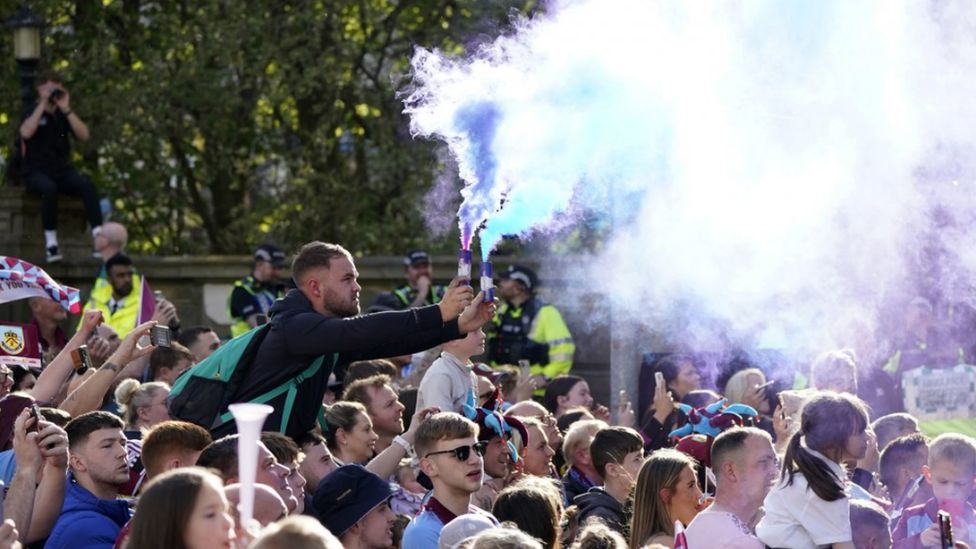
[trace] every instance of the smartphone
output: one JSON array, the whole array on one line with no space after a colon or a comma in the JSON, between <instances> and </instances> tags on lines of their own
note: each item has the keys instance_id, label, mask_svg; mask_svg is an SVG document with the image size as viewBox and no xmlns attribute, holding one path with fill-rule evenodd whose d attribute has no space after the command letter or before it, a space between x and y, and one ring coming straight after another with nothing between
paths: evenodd
<instances>
[{"instance_id":1,"label":"smartphone","mask_svg":"<svg viewBox=\"0 0 976 549\"><path fill-rule=\"evenodd\" d=\"M157 325L151 328L150 335L150 340L151 344L157 347L170 348L171 346L171 333L169 327Z\"/></svg>"},{"instance_id":2,"label":"smartphone","mask_svg":"<svg viewBox=\"0 0 976 549\"><path fill-rule=\"evenodd\" d=\"M257 326L261 326L267 324L268 320L268 316L264 314L256 314L255 317L256 324Z\"/></svg>"},{"instance_id":3,"label":"smartphone","mask_svg":"<svg viewBox=\"0 0 976 549\"><path fill-rule=\"evenodd\" d=\"M666 389L666 384L664 376L662 372L655 372L654 376L655 380L655 387L665 387Z\"/></svg>"},{"instance_id":4,"label":"smartphone","mask_svg":"<svg viewBox=\"0 0 976 549\"><path fill-rule=\"evenodd\" d=\"M29 409L29 413L31 417L33 417L35 421L32 427L27 429L28 432L36 432L39 427L39 422L42 418L38 407L36 403L32 403Z\"/></svg>"},{"instance_id":5,"label":"smartphone","mask_svg":"<svg viewBox=\"0 0 976 549\"><path fill-rule=\"evenodd\" d=\"M164 299L164 295L162 291L158 290L154 291L154 298L157 303Z\"/></svg>"},{"instance_id":6,"label":"smartphone","mask_svg":"<svg viewBox=\"0 0 976 549\"><path fill-rule=\"evenodd\" d=\"M71 353L73 365L77 375L84 375L87 371L93 367L90 355L86 345L80 345L80 346L72 350Z\"/></svg>"},{"instance_id":7,"label":"smartphone","mask_svg":"<svg viewBox=\"0 0 976 549\"><path fill-rule=\"evenodd\" d=\"M940 510L938 513L938 520L940 529L941 545L941 549L953 549L954 544L951 521L951 517L949 513Z\"/></svg>"},{"instance_id":8,"label":"smartphone","mask_svg":"<svg viewBox=\"0 0 976 549\"><path fill-rule=\"evenodd\" d=\"M518 361L520 369L520 378L523 382L531 376L530 361L526 359L522 359Z\"/></svg>"}]
</instances>

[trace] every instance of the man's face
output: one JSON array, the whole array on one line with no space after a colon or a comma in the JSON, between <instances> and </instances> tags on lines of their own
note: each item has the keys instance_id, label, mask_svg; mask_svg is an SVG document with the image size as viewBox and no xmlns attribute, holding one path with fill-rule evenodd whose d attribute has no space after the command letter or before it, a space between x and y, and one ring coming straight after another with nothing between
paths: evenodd
<instances>
[{"instance_id":1,"label":"man's face","mask_svg":"<svg viewBox=\"0 0 976 549\"><path fill-rule=\"evenodd\" d=\"M112 485L120 485L129 481L129 468L127 460L126 439L121 428L104 428L95 431L90 434L85 442L77 446L71 454L71 464L76 473L89 476L91 480L97 483Z\"/></svg>"},{"instance_id":2,"label":"man's face","mask_svg":"<svg viewBox=\"0 0 976 549\"><path fill-rule=\"evenodd\" d=\"M30 302L30 306L34 317L39 321L50 322L60 322L66 319L67 313L61 305L52 299L42 298L32 298Z\"/></svg>"},{"instance_id":3,"label":"man's face","mask_svg":"<svg viewBox=\"0 0 976 549\"><path fill-rule=\"evenodd\" d=\"M195 342L189 348L191 352L194 356L197 362L202 361L220 347L220 340L215 332L209 331L200 334Z\"/></svg>"},{"instance_id":4,"label":"man's face","mask_svg":"<svg viewBox=\"0 0 976 549\"><path fill-rule=\"evenodd\" d=\"M432 278L432 269L429 262L421 262L416 264L405 267L405 276L410 286L415 289L417 288L418 281L423 277L427 278L429 282Z\"/></svg>"},{"instance_id":5,"label":"man's face","mask_svg":"<svg viewBox=\"0 0 976 549\"><path fill-rule=\"evenodd\" d=\"M271 282L280 278L282 268L274 266L272 263L265 261L256 261L254 272L255 279L263 283Z\"/></svg>"},{"instance_id":6,"label":"man's face","mask_svg":"<svg viewBox=\"0 0 976 549\"><path fill-rule=\"evenodd\" d=\"M324 442L320 442L314 444L306 445L303 450L305 455L304 459L299 466L299 471L305 478L310 491L314 491L323 478L334 471L337 466Z\"/></svg>"},{"instance_id":7,"label":"man's face","mask_svg":"<svg viewBox=\"0 0 976 549\"><path fill-rule=\"evenodd\" d=\"M484 472L493 478L504 478L508 473L511 460L507 444L501 437L497 436L488 441L484 458Z\"/></svg>"},{"instance_id":8,"label":"man's face","mask_svg":"<svg viewBox=\"0 0 976 549\"><path fill-rule=\"evenodd\" d=\"M304 476L300 473L298 461L292 461L286 465L288 472L287 481L297 502L297 506L294 510L294 514L302 514L305 506L305 487L307 482Z\"/></svg>"},{"instance_id":9,"label":"man's face","mask_svg":"<svg viewBox=\"0 0 976 549\"><path fill-rule=\"evenodd\" d=\"M257 483L266 485L277 491L288 508L290 514L297 508L298 502L296 497L288 481L289 469L283 465L279 463L275 457L262 442L258 442L258 468L256 478Z\"/></svg>"},{"instance_id":10,"label":"man's face","mask_svg":"<svg viewBox=\"0 0 976 549\"><path fill-rule=\"evenodd\" d=\"M190 368L191 364L189 360L185 359L181 359L173 368L160 368L154 381L159 381L164 382L172 386L177 377Z\"/></svg>"},{"instance_id":11,"label":"man's face","mask_svg":"<svg viewBox=\"0 0 976 549\"><path fill-rule=\"evenodd\" d=\"M372 387L367 388L371 401L368 412L373 423L374 432L382 436L396 436L403 432L403 423L402 418L405 407L398 399L396 392L386 384L379 388Z\"/></svg>"},{"instance_id":12,"label":"man's face","mask_svg":"<svg viewBox=\"0 0 976 549\"><path fill-rule=\"evenodd\" d=\"M764 499L778 479L778 459L770 441L763 437L757 436L750 436L745 441L744 450L735 464L735 469L737 477L737 488L744 494L748 495L750 502L757 506L761 505Z\"/></svg>"},{"instance_id":13,"label":"man's face","mask_svg":"<svg viewBox=\"0 0 976 549\"><path fill-rule=\"evenodd\" d=\"M421 460L421 468L432 480L436 489L438 483L443 484L449 490L455 490L469 494L477 492L482 487L483 467L483 458L476 453L471 447L477 442L473 436L468 438L454 439L438 441L434 447L429 450L427 456ZM464 446L471 448L465 461L459 461L453 452L432 454Z\"/></svg>"},{"instance_id":14,"label":"man's face","mask_svg":"<svg viewBox=\"0 0 976 549\"><path fill-rule=\"evenodd\" d=\"M370 549L387 549L393 545L393 539L392 530L395 523L396 515L391 509L388 502L384 502L369 513L356 524L360 527L361 546Z\"/></svg>"},{"instance_id":15,"label":"man's face","mask_svg":"<svg viewBox=\"0 0 976 549\"><path fill-rule=\"evenodd\" d=\"M506 300L513 299L524 293L524 286L519 282L509 278L504 278L499 280L498 287L499 293L502 298Z\"/></svg>"},{"instance_id":16,"label":"man's face","mask_svg":"<svg viewBox=\"0 0 976 549\"><path fill-rule=\"evenodd\" d=\"M113 289L113 291L117 296L124 297L129 295L133 291L132 276L132 267L127 265L114 265L107 273L108 280Z\"/></svg>"},{"instance_id":17,"label":"man's face","mask_svg":"<svg viewBox=\"0 0 976 549\"><path fill-rule=\"evenodd\" d=\"M313 302L325 311L341 318L355 316L360 313L359 295L362 287L357 282L359 274L351 260L346 257L332 258L329 269L322 268L310 273L307 284L315 293L312 297Z\"/></svg>"}]
</instances>

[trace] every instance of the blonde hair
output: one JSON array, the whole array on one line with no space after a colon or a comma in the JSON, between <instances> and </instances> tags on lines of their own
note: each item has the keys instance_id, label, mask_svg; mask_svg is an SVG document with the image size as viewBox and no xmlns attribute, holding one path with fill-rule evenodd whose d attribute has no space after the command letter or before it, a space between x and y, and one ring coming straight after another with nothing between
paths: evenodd
<instances>
[{"instance_id":1,"label":"blonde hair","mask_svg":"<svg viewBox=\"0 0 976 549\"><path fill-rule=\"evenodd\" d=\"M249 547L253 549L342 549L342 543L318 521L308 516L300 515L293 515L267 526Z\"/></svg>"},{"instance_id":2,"label":"blonde hair","mask_svg":"<svg viewBox=\"0 0 976 549\"><path fill-rule=\"evenodd\" d=\"M169 385L163 382L155 382L141 383L135 379L130 378L122 381L115 391L115 398L118 404L119 411L122 415L127 428L135 428L138 421L138 409L150 406L152 401L161 390L170 391Z\"/></svg>"},{"instance_id":3,"label":"blonde hair","mask_svg":"<svg viewBox=\"0 0 976 549\"><path fill-rule=\"evenodd\" d=\"M844 368L849 369L855 379L857 371L855 352L851 349L842 349L830 351L823 353L816 358L811 365L810 370L810 380L812 388L822 389L823 385L824 377L839 369Z\"/></svg>"},{"instance_id":4,"label":"blonde hair","mask_svg":"<svg viewBox=\"0 0 976 549\"><path fill-rule=\"evenodd\" d=\"M607 427L607 424L601 420L592 419L577 421L571 426L564 437L562 451L566 465L571 466L575 465L575 454L580 448L584 444L588 446L597 432L602 429Z\"/></svg>"},{"instance_id":5,"label":"blonde hair","mask_svg":"<svg viewBox=\"0 0 976 549\"><path fill-rule=\"evenodd\" d=\"M746 395L752 388L748 378L752 375L757 375L760 379L759 385L765 384L766 380L764 373L759 368L747 368L735 373L727 382L723 393L729 404L743 403Z\"/></svg>"},{"instance_id":6,"label":"blonde hair","mask_svg":"<svg viewBox=\"0 0 976 549\"><path fill-rule=\"evenodd\" d=\"M964 465L976 475L976 445L970 437L954 433L945 433L937 437L930 443L928 464L931 469L937 461L949 462Z\"/></svg>"},{"instance_id":7,"label":"blonde hair","mask_svg":"<svg viewBox=\"0 0 976 549\"><path fill-rule=\"evenodd\" d=\"M416 432L414 446L417 457L422 459L435 447L437 442L444 440L450 440L466 438L476 438L479 430L477 424L454 412L440 412L430 417L419 426Z\"/></svg>"},{"instance_id":8,"label":"blonde hair","mask_svg":"<svg viewBox=\"0 0 976 549\"><path fill-rule=\"evenodd\" d=\"M688 466L695 470L697 465L693 459L677 450L669 449L661 449L652 453L650 457L643 465L638 476L633 499L633 512L631 522L630 543L631 547L642 547L654 534L663 533L674 536L673 520L667 507L659 494L662 489L674 490L682 473Z\"/></svg>"}]
</instances>

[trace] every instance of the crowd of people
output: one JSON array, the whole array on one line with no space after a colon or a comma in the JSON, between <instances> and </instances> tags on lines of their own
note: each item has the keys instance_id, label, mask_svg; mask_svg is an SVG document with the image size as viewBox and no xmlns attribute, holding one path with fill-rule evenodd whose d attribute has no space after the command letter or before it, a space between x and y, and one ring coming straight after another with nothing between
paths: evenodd
<instances>
[{"instance_id":1,"label":"crowd of people","mask_svg":"<svg viewBox=\"0 0 976 549\"><path fill-rule=\"evenodd\" d=\"M613 412L595 401L587 380L571 373L576 345L557 308L536 296L539 279L529 267L515 265L500 274L497 305L460 278L437 286L428 253L414 249L403 259L406 284L382 296L362 314L353 255L337 244L307 243L293 257L290 282L279 281L287 255L271 244L256 249L254 271L236 284L228 300L234 339L223 342L209 326L182 327L176 307L152 288L125 253L125 228L92 216L93 233L103 265L73 336L65 337L66 313L56 301L31 297L31 311L44 357L42 369L0 364L0 473L5 495L0 547L257 548L481 549L486 548L810 548L859 549L944 547L950 528L957 548L976 542L976 440L951 432L928 439L911 415L866 403L858 394L859 365L853 351L827 351L807 368L808 388L771 393L763 369L744 363L707 388L694 357L675 354L654 362L648 407L621 402ZM20 134L27 140L51 127L87 134L58 80L49 78L39 89L42 105L28 115ZM233 402L259 402L273 406L259 440L242 439L226 409ZM915 342L886 364L896 373L926 350ZM256 469L252 521L242 520L239 504L252 490L244 469ZM166 325L174 341L156 346L149 334ZM257 462L242 464L239 446L255 444ZM72 171L63 171L48 178L57 185L74 185ZM57 260L56 239L47 259ZM83 345L90 360L78 360ZM924 314L925 302L911 305Z\"/></svg>"}]
</instances>

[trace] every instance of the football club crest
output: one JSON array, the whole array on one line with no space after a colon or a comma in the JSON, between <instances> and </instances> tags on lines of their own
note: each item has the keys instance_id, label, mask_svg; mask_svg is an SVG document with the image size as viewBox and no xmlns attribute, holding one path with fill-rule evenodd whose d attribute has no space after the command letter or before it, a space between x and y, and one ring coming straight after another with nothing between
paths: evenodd
<instances>
[{"instance_id":1,"label":"football club crest","mask_svg":"<svg viewBox=\"0 0 976 549\"><path fill-rule=\"evenodd\" d=\"M25 339L22 327L16 326L2 326L0 329L0 347L7 355L19 355L25 350Z\"/></svg>"}]
</instances>

